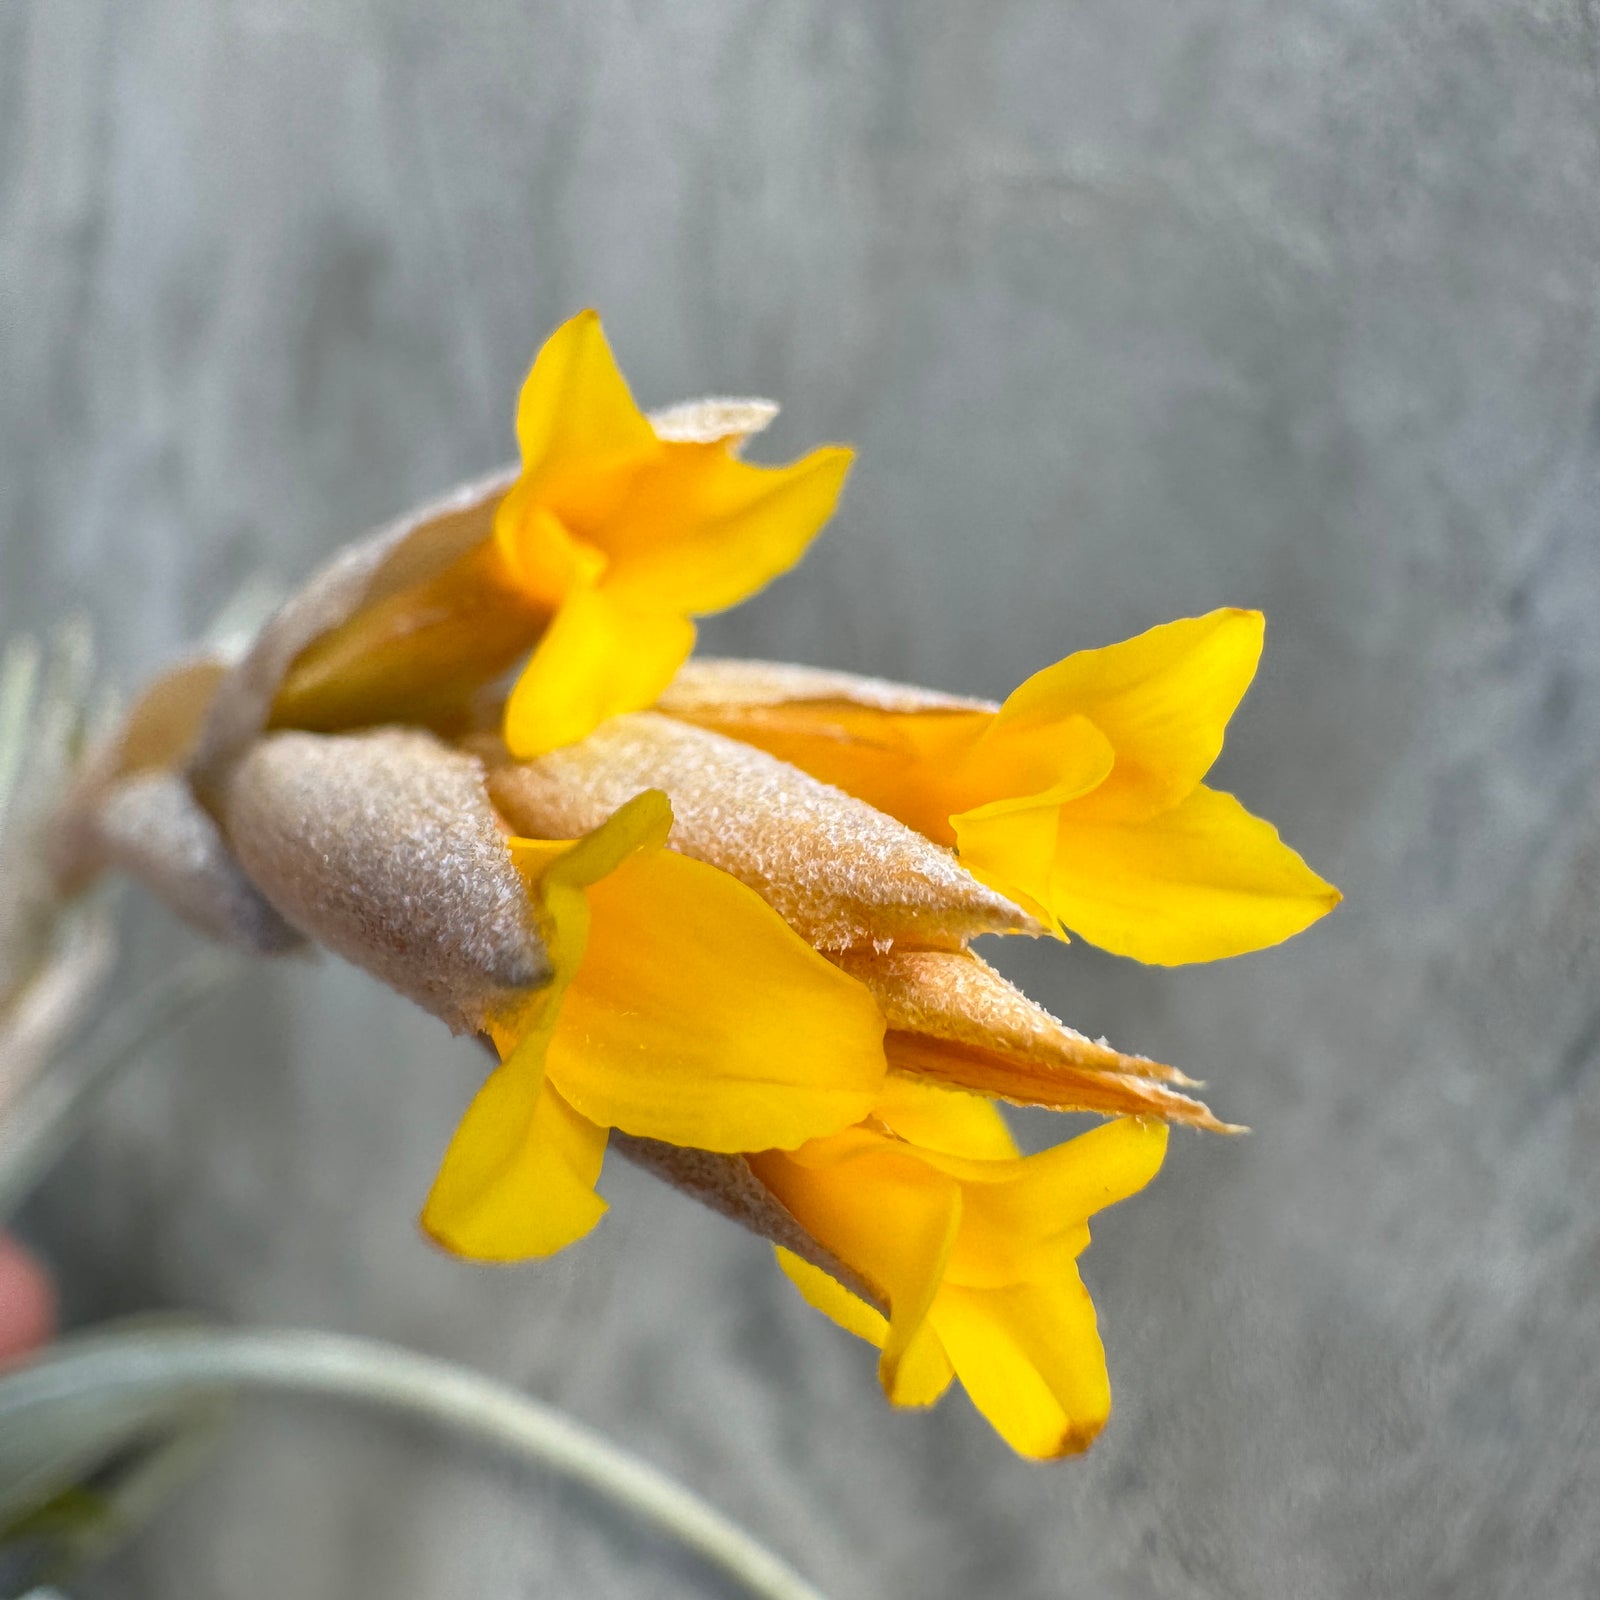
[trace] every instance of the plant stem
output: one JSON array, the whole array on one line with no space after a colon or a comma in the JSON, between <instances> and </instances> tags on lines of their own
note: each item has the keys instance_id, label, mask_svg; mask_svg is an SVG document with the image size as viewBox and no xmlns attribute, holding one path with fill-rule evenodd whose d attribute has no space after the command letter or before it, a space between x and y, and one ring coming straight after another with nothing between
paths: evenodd
<instances>
[{"instance_id":1,"label":"plant stem","mask_svg":"<svg viewBox=\"0 0 1600 1600\"><path fill-rule=\"evenodd\" d=\"M761 1600L824 1600L789 1566L693 1493L558 1410L465 1368L373 1341L311 1331L146 1329L83 1336L0 1380L0 1484L7 1474L7 1441L21 1442L30 1419L47 1426L51 1410L95 1401L114 1414L168 1399L178 1403L245 1390L330 1395L430 1421L518 1458L550 1468L671 1536Z\"/></svg>"}]
</instances>

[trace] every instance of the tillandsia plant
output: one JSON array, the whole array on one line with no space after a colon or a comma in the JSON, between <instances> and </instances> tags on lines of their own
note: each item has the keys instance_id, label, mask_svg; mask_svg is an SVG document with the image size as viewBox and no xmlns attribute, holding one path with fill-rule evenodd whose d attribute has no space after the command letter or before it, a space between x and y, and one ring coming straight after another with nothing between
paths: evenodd
<instances>
[{"instance_id":1,"label":"tillandsia plant","mask_svg":"<svg viewBox=\"0 0 1600 1600\"><path fill-rule=\"evenodd\" d=\"M191 660L147 690L74 787L55 819L52 863L63 887L119 867L213 934L264 953L314 941L372 972L458 1031L481 1036L498 1059L448 1145L421 1224L444 1249L489 1262L547 1256L589 1233L606 1208L594 1189L609 1145L768 1238L805 1299L881 1349L881 1382L895 1405L928 1405L956 1378L1011 1447L1038 1459L1084 1449L1107 1419L1110 1391L1093 1309L1076 1269L1093 1213L1140 1190L1160 1169L1169 1123L1226 1132L1179 1071L1083 1037L1030 1001L970 948L979 935L1073 935L1148 963L1213 960L1287 939L1339 899L1263 821L1203 782L1262 649L1260 614L1226 609L1066 657L997 705L847 676L765 663L692 660L693 617L733 605L794 564L834 508L850 453L826 447L785 468L748 465L739 452L776 410L765 402L710 400L646 416L633 402L592 312L559 328L535 359L516 413L522 463L347 549L280 608L239 661ZM1104 1124L1032 1157L1018 1152L997 1102L1103 1115Z\"/></svg>"},{"instance_id":2,"label":"tillandsia plant","mask_svg":"<svg viewBox=\"0 0 1600 1600\"><path fill-rule=\"evenodd\" d=\"M29 638L16 640L0 653L0 885L0 1105L0 1125L33 1091L42 1068L104 976L111 959L110 931L100 907L64 904L56 894L39 845L54 804L90 737L90 664L86 629L63 627L46 651Z\"/></svg>"}]
</instances>

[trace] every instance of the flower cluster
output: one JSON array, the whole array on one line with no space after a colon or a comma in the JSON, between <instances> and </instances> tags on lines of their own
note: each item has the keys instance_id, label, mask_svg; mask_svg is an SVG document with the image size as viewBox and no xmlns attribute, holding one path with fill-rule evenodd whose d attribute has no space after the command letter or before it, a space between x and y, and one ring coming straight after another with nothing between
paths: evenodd
<instances>
[{"instance_id":1,"label":"flower cluster","mask_svg":"<svg viewBox=\"0 0 1600 1600\"><path fill-rule=\"evenodd\" d=\"M1161 1166L1168 1123L1223 1130L1180 1072L1083 1037L1030 1001L970 948L978 935L1073 935L1148 963L1206 961L1282 941L1339 898L1265 823L1204 781L1262 649L1260 614L1226 609L1068 657L1031 678L1000 705L777 664L690 659L696 616L733 605L794 564L831 513L851 456L829 447L782 468L749 465L739 451L774 411L761 401L707 401L648 416L635 406L591 312L560 327L534 361L516 413L522 463L347 549L282 607L239 660L189 662L147 693L62 807L55 833L55 869L69 883L109 865L133 872L208 931L261 951L310 939L362 965L460 1031L481 1035L499 1058L450 1142L421 1219L430 1236L457 1254L497 1262L547 1255L586 1235L606 1209L595 1188L608 1144L766 1236L807 1301L880 1348L884 1391L896 1405L928 1405L955 1379L1016 1451L1044 1459L1084 1448L1108 1416L1109 1386L1093 1308L1076 1269L1092 1213L1143 1188ZM1042 1154L1022 1156L996 1106L1001 1101L1109 1119Z\"/></svg>"}]
</instances>

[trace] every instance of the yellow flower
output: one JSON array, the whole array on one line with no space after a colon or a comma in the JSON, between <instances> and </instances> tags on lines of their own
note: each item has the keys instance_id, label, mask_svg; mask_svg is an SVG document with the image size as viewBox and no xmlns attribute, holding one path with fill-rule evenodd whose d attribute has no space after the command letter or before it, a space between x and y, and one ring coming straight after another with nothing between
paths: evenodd
<instances>
[{"instance_id":1,"label":"yellow flower","mask_svg":"<svg viewBox=\"0 0 1600 1600\"><path fill-rule=\"evenodd\" d=\"M842 1326L881 1347L880 1378L892 1404L930 1405L956 1375L981 1413L1015 1450L1032 1458L1050 1458L1086 1449L1110 1413L1110 1388L1092 1302L1077 1272L1076 1259L1089 1242L1088 1216L1138 1191L1159 1171L1167 1138L1163 1125L1121 1118L1036 1156L1021 1158L997 1112L983 1101L892 1078L868 1123L785 1152L752 1156L752 1168L790 1214L880 1298L887 1316L818 1267L780 1248L779 1262L807 1300Z\"/></svg>"},{"instance_id":2,"label":"yellow flower","mask_svg":"<svg viewBox=\"0 0 1600 1600\"><path fill-rule=\"evenodd\" d=\"M461 1254L498 1261L551 1253L585 1234L604 1210L592 1190L612 1129L624 1150L776 1241L817 1253L750 1171L746 1152L792 1147L859 1122L883 1098L886 1073L1039 1107L1146 1116L1222 1130L1174 1070L1082 1037L1043 1011L963 946L971 934L1026 926L1020 913L914 831L762 752L668 718L634 713L535 763L513 763L496 740L481 757L418 730L390 728L333 736L286 730L254 740L217 790L219 841L260 896L291 926L356 962L460 1031L487 1034L502 1058L456 1134L423 1220L438 1240ZM108 834L96 845L184 910L216 877L173 883L177 860L155 875L153 845L193 835L181 809L153 832ZM104 797L114 819L128 779Z\"/></svg>"},{"instance_id":3,"label":"yellow flower","mask_svg":"<svg viewBox=\"0 0 1600 1600\"><path fill-rule=\"evenodd\" d=\"M1227 1132L1177 1071L1080 1035L1030 1001L969 949L977 936L1065 931L1150 962L1202 960L1276 943L1339 899L1264 823L1203 782L1260 657L1262 618L1227 609L1068 658L1027 681L1000 706L798 667L686 661L697 615L734 603L795 561L833 506L850 456L829 448L783 469L745 466L736 448L768 415L758 403L724 402L649 418L636 409L591 312L558 329L534 363L518 409L521 472L474 485L340 555L278 611L237 664L204 663L155 688L63 810L54 850L63 883L123 866L204 927L264 952L306 938L346 956L499 1056L452 1138L421 1220L446 1249L485 1261L545 1256L586 1235L606 1209L595 1187L608 1148L639 1162L770 1240L805 1298L882 1349L881 1381L895 1405L929 1405L956 1379L1015 1450L1040 1459L1084 1449L1106 1421L1111 1394L1093 1307L1076 1270L1093 1212L1137 1191L1160 1169L1168 1122ZM1045 1154L1021 1157L993 1101L1113 1118Z\"/></svg>"},{"instance_id":4,"label":"yellow flower","mask_svg":"<svg viewBox=\"0 0 1600 1600\"><path fill-rule=\"evenodd\" d=\"M501 1059L465 1113L424 1208L423 1225L447 1249L485 1261L545 1256L586 1235L606 1209L594 1188L610 1145L772 1241L807 1297L883 1347L885 1387L896 1404L929 1404L954 1375L1017 1450L1041 1458L1084 1447L1107 1416L1109 1390L1093 1312L1075 1268L1091 1211L1139 1188L1159 1166L1165 1134L1154 1119L1222 1129L1174 1070L1084 1038L1037 1007L966 947L980 933L1033 931L1026 915L915 830L755 747L653 712L616 716L579 743L518 763L495 735L452 744L417 728L256 734L216 773L203 814L175 773L127 820L126 803L149 780L115 762L69 834L95 859L132 869L180 910L243 934L233 874L285 924L359 963L459 1031L485 1033ZM1056 1151L1023 1160L981 1096L1120 1118ZM167 702L141 703L120 746L128 753L189 749L205 688L158 741L138 734ZM188 849L203 817L212 827L218 861Z\"/></svg>"},{"instance_id":5,"label":"yellow flower","mask_svg":"<svg viewBox=\"0 0 1600 1600\"><path fill-rule=\"evenodd\" d=\"M473 1101L457 1131L423 1213L423 1225L436 1239L461 1255L504 1260L553 1253L591 1230L606 1207L594 1191L610 1129L716 1153L796 1145L859 1120L880 1092L885 1072L883 1020L867 989L821 958L751 891L712 867L663 849L673 813L660 791L646 791L577 843L512 839L509 848L536 907L553 979L486 1021L502 1060Z\"/></svg>"},{"instance_id":6,"label":"yellow flower","mask_svg":"<svg viewBox=\"0 0 1600 1600\"><path fill-rule=\"evenodd\" d=\"M1113 952L1160 965L1215 959L1279 943L1330 910L1341 898L1264 821L1201 781L1221 751L1225 727L1256 671L1265 626L1259 612L1228 609L1167 624L1118 645L1076 653L1028 679L999 708L828 673L730 662L690 663L662 701L662 710L759 746L899 818L937 842L953 845L970 871L1060 932L1066 928Z\"/></svg>"},{"instance_id":7,"label":"yellow flower","mask_svg":"<svg viewBox=\"0 0 1600 1600\"><path fill-rule=\"evenodd\" d=\"M505 740L514 754L525 758L578 740L610 715L643 708L655 700L690 653L695 635L691 617L732 607L796 563L834 507L852 452L825 447L784 468L759 468L736 459L725 442L664 441L632 401L593 312L584 312L556 332L534 363L518 406L517 426L523 473L496 513L495 538L503 559L524 592L552 606L553 619L511 695L506 711Z\"/></svg>"},{"instance_id":8,"label":"yellow flower","mask_svg":"<svg viewBox=\"0 0 1600 1600\"><path fill-rule=\"evenodd\" d=\"M272 726L330 730L391 720L448 725L476 689L497 678L533 647L505 709L505 734L512 751L527 757L579 740L607 717L651 705L693 648L695 617L734 606L796 563L834 508L852 452L824 447L785 467L751 466L735 454L746 435L766 422L772 408L748 403L711 403L649 418L635 405L594 312L584 311L557 329L537 355L521 393L515 421L523 465L515 480L476 487L434 513L426 529L433 549L458 553L412 578L403 558L380 577L367 603L317 636L294 661L272 703ZM492 504L492 534L480 531Z\"/></svg>"},{"instance_id":9,"label":"yellow flower","mask_svg":"<svg viewBox=\"0 0 1600 1600\"><path fill-rule=\"evenodd\" d=\"M880 1380L894 1405L931 1405L957 1377L983 1415L1020 1454L1045 1460L1087 1448L1110 1413L1106 1359L1078 1264L1093 1213L1140 1190L1160 1169L1170 1123L1228 1132L1176 1070L1084 1037L1036 1005L970 950L975 937L1073 931L1106 948L1158 964L1208 959L1277 943L1323 915L1339 898L1264 822L1203 782L1260 658L1261 615L1225 609L1057 662L995 705L798 667L690 661L696 617L735 604L796 562L834 507L851 453L827 447L781 469L744 464L738 448L771 417L764 402L708 402L649 417L636 407L591 311L556 330L534 361L517 406L520 469L472 484L340 553L281 607L237 662L195 662L151 689L65 801L52 829L51 866L63 886L121 866L206 930L264 953L310 940L353 961L499 1057L457 1126L421 1215L428 1234L459 1255L502 1262L550 1255L589 1233L607 1208L595 1189L608 1149L638 1162L769 1240L806 1300L881 1349ZM994 1101L1112 1119L1044 1154L1021 1156Z\"/></svg>"},{"instance_id":10,"label":"yellow flower","mask_svg":"<svg viewBox=\"0 0 1600 1600\"><path fill-rule=\"evenodd\" d=\"M511 829L534 837L568 837L600 827L645 786L664 791L672 806L671 849L720 870L761 897L796 934L870 991L888 1027L884 1043L891 1072L1026 1105L1158 1117L1218 1131L1227 1130L1202 1104L1178 1092L1190 1082L1172 1069L1089 1040L1049 1015L965 947L976 935L1029 931L1032 925L1012 904L979 883L948 853L908 827L758 749L659 715L643 713L614 718L584 741L528 763L509 762L498 744L484 744L487 795Z\"/></svg>"}]
</instances>

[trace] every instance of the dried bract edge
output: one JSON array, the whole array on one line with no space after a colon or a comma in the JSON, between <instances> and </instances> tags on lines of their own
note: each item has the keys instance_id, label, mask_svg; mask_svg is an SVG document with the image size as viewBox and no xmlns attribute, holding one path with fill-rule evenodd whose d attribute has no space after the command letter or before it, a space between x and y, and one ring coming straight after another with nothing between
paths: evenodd
<instances>
[{"instance_id":1,"label":"dried bract edge","mask_svg":"<svg viewBox=\"0 0 1600 1600\"><path fill-rule=\"evenodd\" d=\"M250 953L275 956L301 947L304 941L265 900L233 858L216 820L200 803L182 772L194 752L214 697L230 673L227 661L203 656L181 664L161 676L137 700L115 731L93 751L55 810L46 834L46 852L59 894L71 897L104 871L121 871L138 880L178 915L211 937Z\"/></svg>"},{"instance_id":2,"label":"dried bract edge","mask_svg":"<svg viewBox=\"0 0 1600 1600\"><path fill-rule=\"evenodd\" d=\"M1244 1131L1218 1120L1205 1105L1174 1087L1190 1081L1173 1068L1096 1043L1058 1021L970 951L856 951L838 956L841 966L869 987L889 1022L886 1049L891 1071L1014 1104L1066 1111L1142 1116L1219 1132Z\"/></svg>"}]
</instances>

